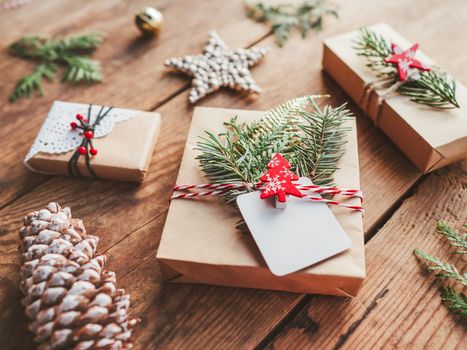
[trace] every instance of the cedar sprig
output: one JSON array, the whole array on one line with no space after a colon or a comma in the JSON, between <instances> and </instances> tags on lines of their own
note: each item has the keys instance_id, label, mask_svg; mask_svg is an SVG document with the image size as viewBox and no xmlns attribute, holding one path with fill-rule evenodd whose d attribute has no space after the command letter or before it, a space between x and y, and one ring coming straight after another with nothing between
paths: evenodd
<instances>
[{"instance_id":1,"label":"cedar sprig","mask_svg":"<svg viewBox=\"0 0 467 350\"><path fill-rule=\"evenodd\" d=\"M247 1L247 13L249 17L259 22L270 22L272 31L275 35L277 44L282 47L288 39L293 28L298 29L304 39L309 30L321 31L323 24L323 18L327 15L332 15L338 17L337 11L326 6L326 0L307 0L298 5L290 4L285 3L273 6L267 4L263 2L251 1Z\"/></svg>"},{"instance_id":2,"label":"cedar sprig","mask_svg":"<svg viewBox=\"0 0 467 350\"><path fill-rule=\"evenodd\" d=\"M208 132L198 140L196 149L201 152L197 157L200 163L200 167L212 183L218 184L227 183L257 183L274 153L282 153L292 164L292 170L300 176L309 177L317 185L333 185L333 173L338 169L338 163L343 153L343 147L346 141L345 136L349 129L343 125L345 120L353 116L343 105L337 108L329 107L320 108L314 99L322 96L307 96L288 101L268 112L258 121L251 123L241 123L235 118L225 124L227 128L225 132L218 135ZM227 191L224 197L228 203L233 202L238 195L254 190L254 187L244 189Z\"/></svg>"},{"instance_id":3,"label":"cedar sprig","mask_svg":"<svg viewBox=\"0 0 467 350\"><path fill-rule=\"evenodd\" d=\"M399 84L397 91L402 94L409 97L413 101L417 103L426 105L430 107L443 109L450 108L460 108L456 98L456 80L444 72L435 67L428 71L419 72L406 81L400 82L397 74L397 70L394 64L385 61L392 53L391 47L384 37L366 28L361 28L359 37L356 41L354 48L357 54L366 58L368 67L377 72L377 77L381 79L382 86L390 87L392 85Z\"/></svg>"},{"instance_id":4,"label":"cedar sprig","mask_svg":"<svg viewBox=\"0 0 467 350\"><path fill-rule=\"evenodd\" d=\"M419 249L415 249L414 253L417 257L431 264L428 268L428 271L436 271L435 277L456 280L463 284L467 286L467 273L461 274L454 265L443 261L439 258L429 254Z\"/></svg>"},{"instance_id":5,"label":"cedar sprig","mask_svg":"<svg viewBox=\"0 0 467 350\"><path fill-rule=\"evenodd\" d=\"M460 249L455 252L458 254L467 254L467 232L460 234L459 231L452 228L444 221L439 221L437 224L437 232L443 236L449 241L450 245ZM467 224L464 224L463 228L467 228Z\"/></svg>"},{"instance_id":6,"label":"cedar sprig","mask_svg":"<svg viewBox=\"0 0 467 350\"><path fill-rule=\"evenodd\" d=\"M463 292L458 292L454 289L450 287L440 287L440 293L441 299L448 309L452 311L453 313L458 314L463 316L467 316L467 297Z\"/></svg>"},{"instance_id":7,"label":"cedar sprig","mask_svg":"<svg viewBox=\"0 0 467 350\"><path fill-rule=\"evenodd\" d=\"M459 283L464 287L467 286L467 273L462 273L452 264L443 261L439 258L434 256L419 249L414 249L414 255L428 264L428 271L435 271L435 277L443 279L455 281ZM463 316L467 316L467 298L465 294L456 290L456 289L451 286L443 286L439 288L441 299L448 309ZM461 234L444 222L441 221L437 223L437 233L446 238L451 246L462 249L456 251L457 254L466 254L467 241L466 243L467 233ZM467 227L464 223L464 228Z\"/></svg>"},{"instance_id":8,"label":"cedar sprig","mask_svg":"<svg viewBox=\"0 0 467 350\"><path fill-rule=\"evenodd\" d=\"M51 39L39 36L27 36L14 43L9 46L9 52L13 55L38 62L38 65L33 72L19 80L10 98L12 102L22 97L31 97L36 90L39 96L43 96L42 81L45 79L52 81L57 71L57 64L62 64L66 66L66 70L61 81L70 83L87 82L98 82L102 81L102 71L100 63L88 57L103 41L103 34L98 32L92 32L83 35L66 38L59 38Z\"/></svg>"}]
</instances>

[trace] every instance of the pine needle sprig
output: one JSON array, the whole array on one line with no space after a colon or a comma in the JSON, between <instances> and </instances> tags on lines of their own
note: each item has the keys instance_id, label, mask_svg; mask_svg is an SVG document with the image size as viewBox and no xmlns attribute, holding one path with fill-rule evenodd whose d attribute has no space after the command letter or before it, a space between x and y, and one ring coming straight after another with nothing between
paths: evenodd
<instances>
[{"instance_id":1,"label":"pine needle sprig","mask_svg":"<svg viewBox=\"0 0 467 350\"><path fill-rule=\"evenodd\" d=\"M197 157L200 163L200 167L212 183L218 184L227 183L257 183L274 153L282 153L292 164L292 170L300 176L310 177L313 182L320 185L330 185L334 182L332 175L338 167L338 162L343 153L343 146L345 142L345 134L348 130L343 124L346 119L351 117L350 112L343 106L337 108L327 107L321 109L314 100L319 96L307 96L289 101L266 113L262 119L252 123L241 123L235 118L225 124L228 130L218 135L208 132L198 140L196 148L200 153ZM255 190L254 188L247 188L240 190L228 191L223 198L228 202L233 202L238 195ZM307 111L306 107L310 107L313 111Z\"/></svg>"},{"instance_id":2,"label":"pine needle sprig","mask_svg":"<svg viewBox=\"0 0 467 350\"><path fill-rule=\"evenodd\" d=\"M459 105L456 99L456 82L454 78L434 67L429 71L420 72L404 82L400 82L397 73L397 68L391 63L385 61L392 53L391 47L384 37L366 28L362 28L358 39L356 40L354 48L357 54L366 58L368 67L377 73L377 77L381 79L382 86L389 87L399 82L399 85L396 91L410 98L411 101L431 107L440 109L459 108Z\"/></svg>"},{"instance_id":3,"label":"pine needle sprig","mask_svg":"<svg viewBox=\"0 0 467 350\"><path fill-rule=\"evenodd\" d=\"M288 4L286 3L273 6L263 3L265 2L247 1L247 13L249 17L259 22L270 22L272 31L275 35L277 44L282 47L289 38L292 29L297 28L304 39L308 31L312 30L321 31L323 24L323 18L327 15L331 15L338 18L337 10L326 7L326 0L304 0L300 5Z\"/></svg>"},{"instance_id":4,"label":"pine needle sprig","mask_svg":"<svg viewBox=\"0 0 467 350\"><path fill-rule=\"evenodd\" d=\"M413 254L420 259L428 263L428 271L436 271L435 277L444 279L448 279L460 283L463 287L467 286L467 273L459 272L457 268L453 265L427 253L419 249L415 249ZM456 289L451 286L441 286L439 289L441 299L448 309L455 313L463 316L467 316L467 298L464 293L456 291ZM437 223L437 233L448 240L448 241L452 247L463 248L455 252L459 254L464 254L466 253L465 249L467 245L466 239L467 237L467 233L461 234L446 223L441 221ZM467 227L464 223L464 228Z\"/></svg>"},{"instance_id":5,"label":"pine needle sprig","mask_svg":"<svg viewBox=\"0 0 467 350\"><path fill-rule=\"evenodd\" d=\"M26 76L19 81L9 99L14 102L21 97L31 97L34 91L37 91L39 96L43 96L42 85L42 80L45 78L51 81L54 77L57 69L57 64L64 64L67 68L61 81L74 83L83 82L98 82L102 81L102 69L99 62L89 58L89 55L103 42L103 34L98 32L92 32L87 34L81 35L75 37L51 39L39 36L30 36L24 37L9 46L9 52L13 55L38 62L38 65L32 74Z\"/></svg>"},{"instance_id":6,"label":"pine needle sprig","mask_svg":"<svg viewBox=\"0 0 467 350\"><path fill-rule=\"evenodd\" d=\"M454 289L450 287L440 287L440 294L442 302L444 303L449 310L456 314L462 315L463 316L467 316L467 297L463 292L458 292Z\"/></svg>"}]
</instances>

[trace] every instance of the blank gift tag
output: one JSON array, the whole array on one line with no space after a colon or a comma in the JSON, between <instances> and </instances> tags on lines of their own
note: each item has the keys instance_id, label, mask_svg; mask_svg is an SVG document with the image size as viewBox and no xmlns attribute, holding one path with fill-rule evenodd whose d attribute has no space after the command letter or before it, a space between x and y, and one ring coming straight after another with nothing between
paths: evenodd
<instances>
[{"instance_id":1,"label":"blank gift tag","mask_svg":"<svg viewBox=\"0 0 467 350\"><path fill-rule=\"evenodd\" d=\"M335 255L350 248L351 242L334 215L325 203L319 203L291 196L287 196L287 207L283 209L274 208L274 198L260 200L260 191L251 192L237 197L237 203L243 217L257 245L271 272L278 276L282 276L297 271ZM311 179L301 177L298 182L303 185L312 185ZM319 194L303 191L303 193L320 197Z\"/></svg>"}]
</instances>

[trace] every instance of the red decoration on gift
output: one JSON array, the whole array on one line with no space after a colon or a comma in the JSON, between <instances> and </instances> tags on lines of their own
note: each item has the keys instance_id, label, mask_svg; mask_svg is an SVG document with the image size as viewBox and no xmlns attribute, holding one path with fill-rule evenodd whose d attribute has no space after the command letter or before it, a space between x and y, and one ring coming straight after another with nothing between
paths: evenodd
<instances>
[{"instance_id":1,"label":"red decoration on gift","mask_svg":"<svg viewBox=\"0 0 467 350\"><path fill-rule=\"evenodd\" d=\"M425 66L418 60L414 57L419 46L418 44L415 44L407 50L403 50L393 43L392 48L393 53L390 57L386 58L386 62L391 63L397 64L398 71L399 77L401 81L405 81L407 79L410 68L415 68L424 71L429 71L431 68Z\"/></svg>"},{"instance_id":2,"label":"red decoration on gift","mask_svg":"<svg viewBox=\"0 0 467 350\"><path fill-rule=\"evenodd\" d=\"M82 155L86 155L88 151L86 146L90 146L89 153L93 156L97 155L97 149L93 148L92 140L94 137L94 126L90 125L87 119L80 114L76 114L76 118L79 122L79 124L74 121L70 123L71 128L74 130L78 129L82 131L81 135L84 136L83 142L81 144L77 149L78 153Z\"/></svg>"},{"instance_id":3,"label":"red decoration on gift","mask_svg":"<svg viewBox=\"0 0 467 350\"><path fill-rule=\"evenodd\" d=\"M286 194L292 195L298 197L303 197L303 195L292 181L296 181L299 177L291 171L289 169L291 166L289 162L280 154L276 152L267 166L270 169L260 178L262 182L266 182L265 186L262 190L260 198L263 199L278 195L279 202L284 203L286 202Z\"/></svg>"}]
</instances>

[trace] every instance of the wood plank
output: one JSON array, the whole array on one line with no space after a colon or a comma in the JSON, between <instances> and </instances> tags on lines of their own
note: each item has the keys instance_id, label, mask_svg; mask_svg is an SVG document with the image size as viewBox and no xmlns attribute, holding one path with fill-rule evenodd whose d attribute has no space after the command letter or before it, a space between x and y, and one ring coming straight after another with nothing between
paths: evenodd
<instances>
[{"instance_id":1,"label":"wood plank","mask_svg":"<svg viewBox=\"0 0 467 350\"><path fill-rule=\"evenodd\" d=\"M452 254L453 250L447 243L434 233L436 220L445 220L459 228L467 219L466 197L467 193L467 182L465 176L467 161L433 173L424 181L413 196L407 199L380 231L367 245L367 278L362 289L357 297L352 299L318 296L314 297L268 345L269 349L309 348L326 349L407 349L462 349L465 344L465 324L457 317L451 315L441 303L437 289L440 284L427 274L412 253L416 247L455 264L462 272L467 265L460 255Z\"/></svg>"},{"instance_id":2,"label":"wood plank","mask_svg":"<svg viewBox=\"0 0 467 350\"><path fill-rule=\"evenodd\" d=\"M23 213L33 207L41 207L48 199L55 198L72 206L74 214L85 218L88 229L102 236L101 248L109 250L110 258L109 265L122 277L121 282L132 294L136 313L143 316L143 325L136 334L139 347L158 345L162 347L186 345L212 347L220 344L233 348L240 346L251 347L259 343L303 298L292 294L213 287L161 284L154 255L168 204L163 196L175 179L192 111L186 104L186 91L160 108L164 115L162 135L156 150L148 180L142 187L94 180L77 181L64 178L54 178L1 211L0 215L6 218L2 240L2 256L6 257L1 266L1 276L8 276L1 293L14 303L17 297L17 253L13 250L17 240L15 230ZM255 68L254 76L266 90L262 96L251 101L232 93L222 92L203 101L201 105L263 109L269 108L287 98L308 93L313 86L313 92L333 91L333 103L339 103L347 99L337 87L320 73L320 38L312 35L306 41L296 38L280 51L269 38L266 43L273 51L263 64ZM365 119L359 116L360 148L362 172L362 187L367 194L369 211L365 219L365 227L372 229L385 210L395 204L419 176L411 164ZM21 308L16 309L9 306L0 313L8 316L1 321L0 335L11 335L18 343L9 343L7 348L29 348L23 342L25 325L15 321ZM364 16L358 13L360 7L349 7L355 16L330 29L337 32L357 26ZM249 305L255 312L242 308L242 304ZM288 65L304 69L282 69ZM129 212L133 220L126 220Z\"/></svg>"},{"instance_id":3,"label":"wood plank","mask_svg":"<svg viewBox=\"0 0 467 350\"><path fill-rule=\"evenodd\" d=\"M140 37L133 23L133 13L143 6L147 6L147 2L140 0L129 3L114 0L95 2L96 7L86 6L74 16L70 16L69 21L49 21L48 16L51 10L58 2L33 5L38 6L38 18L28 25L27 29L33 32L44 32L51 35L76 33L91 30L104 30L108 37L93 57L99 59L104 67L105 83L88 86L71 86L57 83L45 85L46 96L42 98L22 99L13 104L7 103L2 105L2 128L0 128L0 147L2 151L0 162L0 178L2 179L0 195L0 207L45 181L45 178L26 170L19 160L19 155L26 154L38 131L51 104L55 99L102 104L147 110L153 109L182 88L188 86L189 80L178 74L169 74L163 63L166 58L200 52L206 41L208 31L215 28L228 44L234 47L246 47L267 34L269 29L246 18L240 0L223 3L219 2L192 1L188 12L184 1L159 1L160 6L166 18L166 25L159 39L146 41ZM31 68L31 63L8 56L5 51L0 51L0 68L4 82L0 88L0 99L6 101L14 86L16 80ZM56 17L68 18L67 7L58 6ZM238 24L246 31L242 36L237 35ZM16 130L21 130L22 137L15 137ZM5 46L10 42L2 38L1 43ZM45 23L55 23L49 25L41 26ZM221 15L211 16L213 12ZM48 6L48 12L42 8ZM15 39L21 34L17 33Z\"/></svg>"}]
</instances>

